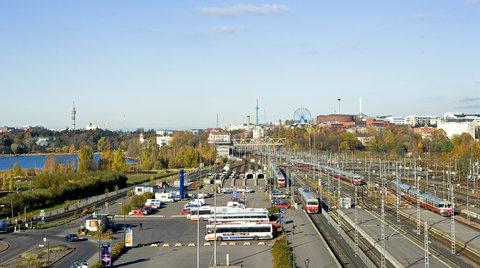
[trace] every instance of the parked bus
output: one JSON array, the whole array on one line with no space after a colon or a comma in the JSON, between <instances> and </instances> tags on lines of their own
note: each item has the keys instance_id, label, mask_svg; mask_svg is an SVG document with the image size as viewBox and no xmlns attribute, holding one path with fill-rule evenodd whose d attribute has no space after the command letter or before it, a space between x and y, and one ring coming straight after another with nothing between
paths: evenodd
<instances>
[{"instance_id":1,"label":"parked bus","mask_svg":"<svg viewBox=\"0 0 480 268\"><path fill-rule=\"evenodd\" d=\"M221 211L217 210L209 219L209 223L218 222L216 223L233 222L268 222L269 218L268 211L262 208L248 208L250 209L227 210Z\"/></svg>"},{"instance_id":2,"label":"parked bus","mask_svg":"<svg viewBox=\"0 0 480 268\"><path fill-rule=\"evenodd\" d=\"M214 217L215 213L215 207L209 206L202 206L204 207L194 208L190 208L187 214L187 219L189 219L193 221L200 219L201 220L208 220ZM216 211L217 215L219 214L236 213L240 213L249 211L254 212L259 212L258 209L252 208L248 208L247 210L244 206L240 207L224 206L220 206L222 207L216 207ZM265 209L260 209L260 210L268 215L268 211L264 210Z\"/></svg>"},{"instance_id":3,"label":"parked bus","mask_svg":"<svg viewBox=\"0 0 480 268\"><path fill-rule=\"evenodd\" d=\"M250 222L248 223L224 223L213 225L206 225L206 231L205 240L208 241L219 240L217 241L228 240L250 240L269 239L273 239L274 235L274 227L272 223L254 223Z\"/></svg>"},{"instance_id":4,"label":"parked bus","mask_svg":"<svg viewBox=\"0 0 480 268\"><path fill-rule=\"evenodd\" d=\"M305 211L309 213L318 213L319 211L319 201L317 197L307 189L303 188L298 188L298 195Z\"/></svg>"}]
</instances>

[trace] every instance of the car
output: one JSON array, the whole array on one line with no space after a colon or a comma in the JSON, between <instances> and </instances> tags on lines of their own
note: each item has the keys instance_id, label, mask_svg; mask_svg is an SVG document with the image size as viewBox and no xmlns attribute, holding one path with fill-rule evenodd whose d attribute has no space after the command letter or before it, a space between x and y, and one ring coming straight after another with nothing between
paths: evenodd
<instances>
[{"instance_id":1,"label":"car","mask_svg":"<svg viewBox=\"0 0 480 268\"><path fill-rule=\"evenodd\" d=\"M182 214L180 215L187 215L190 211L190 209L182 209L180 213Z\"/></svg>"},{"instance_id":2,"label":"car","mask_svg":"<svg viewBox=\"0 0 480 268\"><path fill-rule=\"evenodd\" d=\"M70 268L88 268L88 264L87 261L74 261L70 266Z\"/></svg>"},{"instance_id":3,"label":"car","mask_svg":"<svg viewBox=\"0 0 480 268\"><path fill-rule=\"evenodd\" d=\"M247 193L253 193L256 191L254 189L247 187L245 189L246 194Z\"/></svg>"},{"instance_id":4,"label":"car","mask_svg":"<svg viewBox=\"0 0 480 268\"><path fill-rule=\"evenodd\" d=\"M271 201L271 205L280 209L289 208L290 206L290 204L288 200L284 199L274 199Z\"/></svg>"},{"instance_id":5,"label":"car","mask_svg":"<svg viewBox=\"0 0 480 268\"><path fill-rule=\"evenodd\" d=\"M79 238L77 234L67 234L65 237L65 241L70 242L75 242L79 241Z\"/></svg>"},{"instance_id":6,"label":"car","mask_svg":"<svg viewBox=\"0 0 480 268\"><path fill-rule=\"evenodd\" d=\"M128 214L128 215L133 216L145 216L145 215L144 211L136 209L131 211Z\"/></svg>"}]
</instances>

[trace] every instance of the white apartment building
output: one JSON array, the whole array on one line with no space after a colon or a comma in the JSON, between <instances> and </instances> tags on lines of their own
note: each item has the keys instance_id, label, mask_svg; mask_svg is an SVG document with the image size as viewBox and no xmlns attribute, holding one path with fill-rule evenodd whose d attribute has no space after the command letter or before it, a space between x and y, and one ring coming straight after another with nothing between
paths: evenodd
<instances>
[{"instance_id":1,"label":"white apartment building","mask_svg":"<svg viewBox=\"0 0 480 268\"><path fill-rule=\"evenodd\" d=\"M230 143L231 141L231 135L227 132L211 132L209 135L208 139L208 143Z\"/></svg>"},{"instance_id":2,"label":"white apartment building","mask_svg":"<svg viewBox=\"0 0 480 268\"><path fill-rule=\"evenodd\" d=\"M391 116L387 116L389 117L386 117L382 120L385 120L392 124L398 125L402 125L405 124L405 118L403 117Z\"/></svg>"},{"instance_id":3,"label":"white apartment building","mask_svg":"<svg viewBox=\"0 0 480 268\"><path fill-rule=\"evenodd\" d=\"M405 124L412 126L420 126L429 125L431 124L431 120L435 118L436 117L430 116L424 116L410 115L406 117L405 118Z\"/></svg>"},{"instance_id":4,"label":"white apartment building","mask_svg":"<svg viewBox=\"0 0 480 268\"><path fill-rule=\"evenodd\" d=\"M253 139L258 139L264 137L264 129L262 127L258 126L256 126L253 130Z\"/></svg>"},{"instance_id":5,"label":"white apartment building","mask_svg":"<svg viewBox=\"0 0 480 268\"><path fill-rule=\"evenodd\" d=\"M172 138L173 131L161 130L160 131L156 131L156 136L157 134L156 141L157 145L160 147L166 146L167 145L171 142Z\"/></svg>"},{"instance_id":6,"label":"white apartment building","mask_svg":"<svg viewBox=\"0 0 480 268\"><path fill-rule=\"evenodd\" d=\"M459 135L463 133L467 133L471 135L473 138L478 139L480 135L479 136L480 124L480 120L475 120L469 122L465 121L461 122L457 121L443 121L438 123L437 125L437 129L441 129L445 131L447 137L451 138L456 135Z\"/></svg>"}]
</instances>

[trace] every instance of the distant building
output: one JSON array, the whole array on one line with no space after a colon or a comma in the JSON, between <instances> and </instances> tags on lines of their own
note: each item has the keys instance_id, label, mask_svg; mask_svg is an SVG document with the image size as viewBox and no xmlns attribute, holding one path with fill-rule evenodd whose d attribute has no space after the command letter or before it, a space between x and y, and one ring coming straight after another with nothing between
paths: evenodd
<instances>
[{"instance_id":1,"label":"distant building","mask_svg":"<svg viewBox=\"0 0 480 268\"><path fill-rule=\"evenodd\" d=\"M329 115L318 115L316 118L316 124L322 127L339 128L347 128L356 125L355 115L335 114L331 114Z\"/></svg>"},{"instance_id":2,"label":"distant building","mask_svg":"<svg viewBox=\"0 0 480 268\"><path fill-rule=\"evenodd\" d=\"M212 130L214 131L211 131L208 137L208 143L215 144L216 148L217 158L224 157L228 157L231 153L232 142L230 133L222 131Z\"/></svg>"},{"instance_id":3,"label":"distant building","mask_svg":"<svg viewBox=\"0 0 480 268\"><path fill-rule=\"evenodd\" d=\"M374 118L367 118L365 121L365 126L368 127L375 127L377 128L386 127L390 125L391 125L391 123L385 120L378 119Z\"/></svg>"},{"instance_id":4,"label":"distant building","mask_svg":"<svg viewBox=\"0 0 480 268\"><path fill-rule=\"evenodd\" d=\"M429 116L423 116L412 115L405 117L405 124L409 125L413 127L418 126L431 125L431 120L436 118L437 117Z\"/></svg>"},{"instance_id":5,"label":"distant building","mask_svg":"<svg viewBox=\"0 0 480 268\"><path fill-rule=\"evenodd\" d=\"M424 127L417 127L413 128L413 132L421 135L423 139L432 137L433 134L436 130L436 128L427 126L422 126Z\"/></svg>"},{"instance_id":6,"label":"distant building","mask_svg":"<svg viewBox=\"0 0 480 268\"><path fill-rule=\"evenodd\" d=\"M98 128L96 125L90 122L85 128L85 130L97 130Z\"/></svg>"},{"instance_id":7,"label":"distant building","mask_svg":"<svg viewBox=\"0 0 480 268\"><path fill-rule=\"evenodd\" d=\"M38 137L36 141L36 145L43 147L45 147L49 145L50 141L51 140L47 137Z\"/></svg>"},{"instance_id":8,"label":"distant building","mask_svg":"<svg viewBox=\"0 0 480 268\"><path fill-rule=\"evenodd\" d=\"M405 123L405 119L404 117L392 116L387 116L383 118L385 120L391 123L391 124L398 125L404 125Z\"/></svg>"},{"instance_id":9,"label":"distant building","mask_svg":"<svg viewBox=\"0 0 480 268\"><path fill-rule=\"evenodd\" d=\"M264 137L264 129L262 127L258 126L256 126L253 130L253 139L258 139Z\"/></svg>"},{"instance_id":10,"label":"distant building","mask_svg":"<svg viewBox=\"0 0 480 268\"><path fill-rule=\"evenodd\" d=\"M157 134L156 141L157 145L160 147L166 146L167 145L171 142L173 133L173 131L165 130L159 130L161 131L156 131L156 136Z\"/></svg>"},{"instance_id":11,"label":"distant building","mask_svg":"<svg viewBox=\"0 0 480 268\"><path fill-rule=\"evenodd\" d=\"M437 128L442 130L446 132L447 137L451 138L456 135L460 135L463 133L467 133L471 135L474 139L479 139L480 135L480 120L476 120L472 121L446 121L440 122L437 124Z\"/></svg>"},{"instance_id":12,"label":"distant building","mask_svg":"<svg viewBox=\"0 0 480 268\"><path fill-rule=\"evenodd\" d=\"M215 132L211 131L208 137L208 143L230 143L231 141L231 137L230 133L221 131L222 132Z\"/></svg>"},{"instance_id":13,"label":"distant building","mask_svg":"<svg viewBox=\"0 0 480 268\"><path fill-rule=\"evenodd\" d=\"M139 142L142 144L146 141L144 137L144 135L142 132L139 136Z\"/></svg>"}]
</instances>

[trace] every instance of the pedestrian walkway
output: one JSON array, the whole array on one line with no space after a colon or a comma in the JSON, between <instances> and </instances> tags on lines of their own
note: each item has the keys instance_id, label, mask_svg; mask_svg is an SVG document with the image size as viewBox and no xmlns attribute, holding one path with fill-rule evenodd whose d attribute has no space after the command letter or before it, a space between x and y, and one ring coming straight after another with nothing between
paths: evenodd
<instances>
[{"instance_id":1,"label":"pedestrian walkway","mask_svg":"<svg viewBox=\"0 0 480 268\"><path fill-rule=\"evenodd\" d=\"M304 268L313 267L340 267L340 265L336 259L321 235L303 210L291 208L287 212L283 218L284 228L287 233L287 238L293 250L297 267L306 267Z\"/></svg>"}]
</instances>

